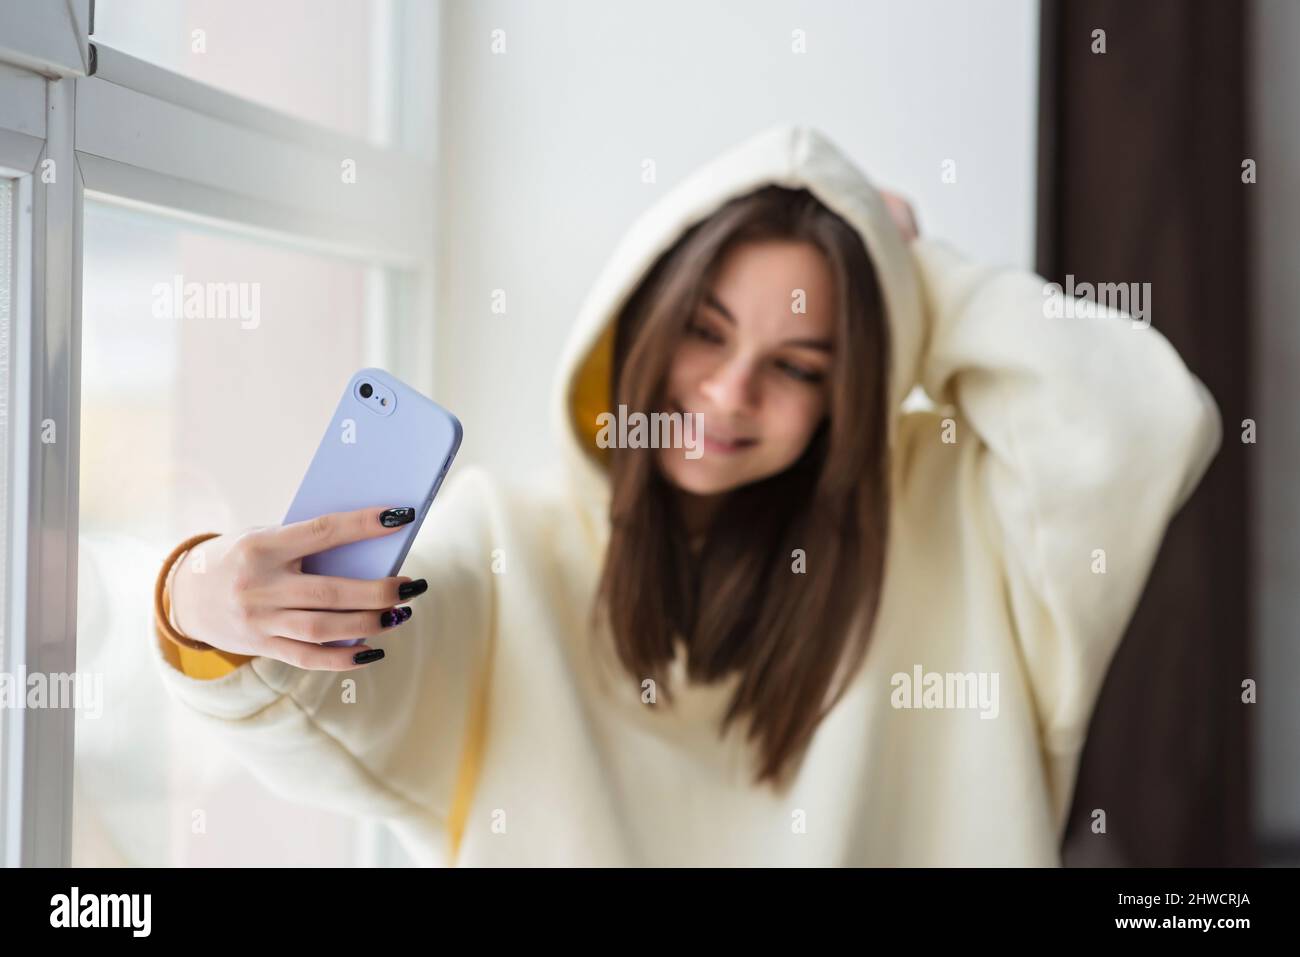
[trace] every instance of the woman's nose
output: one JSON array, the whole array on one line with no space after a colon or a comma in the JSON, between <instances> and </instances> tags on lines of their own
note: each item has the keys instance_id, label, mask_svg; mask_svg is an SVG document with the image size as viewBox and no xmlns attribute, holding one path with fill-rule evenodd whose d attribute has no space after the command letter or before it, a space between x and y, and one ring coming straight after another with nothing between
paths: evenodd
<instances>
[{"instance_id":1,"label":"woman's nose","mask_svg":"<svg viewBox=\"0 0 1300 957\"><path fill-rule=\"evenodd\" d=\"M706 377L701 384L701 391L718 412L750 411L756 402L754 375L749 363L742 357L737 356L723 362Z\"/></svg>"}]
</instances>

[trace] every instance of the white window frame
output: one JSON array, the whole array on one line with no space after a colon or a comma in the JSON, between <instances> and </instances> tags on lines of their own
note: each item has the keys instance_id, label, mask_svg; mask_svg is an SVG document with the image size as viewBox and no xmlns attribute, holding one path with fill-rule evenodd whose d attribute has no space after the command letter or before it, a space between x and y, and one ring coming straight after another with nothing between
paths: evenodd
<instances>
[{"instance_id":1,"label":"white window frame","mask_svg":"<svg viewBox=\"0 0 1300 957\"><path fill-rule=\"evenodd\" d=\"M403 344L366 357L426 391L432 391L435 234L435 117L394 114L392 90L377 95L379 119L397 145L384 148L286 116L93 42L93 0L0 0L0 173L19 181L11 380L9 557L3 672L74 672L76 667L82 222L85 198L121 205L370 264L371 321L381 329L380 342ZM0 712L0 862L7 866L70 866L75 712L58 708ZM385 0L378 9L388 26L376 50L394 58L402 84L434 84L429 49L436 49L439 7L419 0ZM391 860L392 847L376 836L366 847L370 862ZM53 420L58 441L42 444L40 422ZM356 182L343 183L342 163L356 160ZM42 162L54 160L54 182L42 182ZM219 160L208 146L215 142L235 145Z\"/></svg>"}]
</instances>

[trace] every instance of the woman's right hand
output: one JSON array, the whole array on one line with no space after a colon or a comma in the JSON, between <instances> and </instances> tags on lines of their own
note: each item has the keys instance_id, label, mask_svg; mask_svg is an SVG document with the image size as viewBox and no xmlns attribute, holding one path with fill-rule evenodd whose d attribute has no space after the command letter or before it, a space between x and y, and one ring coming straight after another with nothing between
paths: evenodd
<instances>
[{"instance_id":1,"label":"woman's right hand","mask_svg":"<svg viewBox=\"0 0 1300 957\"><path fill-rule=\"evenodd\" d=\"M173 573L170 593L173 621L180 633L228 652L274 658L303 669L351 671L383 656L383 651L367 659L363 653L373 650L366 644L325 648L323 642L367 637L400 625L411 618L411 608L395 606L425 591L428 583L398 576L372 580L323 576L301 572L302 558L350 542L390 534L416 517L414 508L375 508L329 514L294 524L249 529L237 535L220 535L190 550Z\"/></svg>"}]
</instances>

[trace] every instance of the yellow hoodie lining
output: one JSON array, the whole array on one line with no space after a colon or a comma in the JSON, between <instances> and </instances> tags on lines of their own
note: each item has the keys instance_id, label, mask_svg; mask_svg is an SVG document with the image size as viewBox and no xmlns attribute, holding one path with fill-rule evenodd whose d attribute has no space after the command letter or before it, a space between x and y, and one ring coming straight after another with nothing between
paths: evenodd
<instances>
[{"instance_id":1,"label":"yellow hoodie lining","mask_svg":"<svg viewBox=\"0 0 1300 957\"><path fill-rule=\"evenodd\" d=\"M595 441L600 428L597 419L601 413L610 412L610 385L613 361L614 323L609 323L578 366L570 393L570 409L573 427L583 440L584 448L604 463L608 457L608 449L600 448Z\"/></svg>"}]
</instances>

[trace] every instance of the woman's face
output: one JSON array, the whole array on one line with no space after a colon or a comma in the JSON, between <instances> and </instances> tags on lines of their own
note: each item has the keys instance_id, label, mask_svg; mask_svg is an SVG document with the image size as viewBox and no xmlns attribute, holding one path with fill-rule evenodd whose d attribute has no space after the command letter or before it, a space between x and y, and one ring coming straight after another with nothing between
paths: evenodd
<instances>
[{"instance_id":1,"label":"woman's face","mask_svg":"<svg viewBox=\"0 0 1300 957\"><path fill-rule=\"evenodd\" d=\"M667 411L704 414L700 450L690 457L684 449L660 449L656 452L661 471L676 488L698 495L715 495L770 477L788 468L800 458L827 412L829 376L834 345L835 309L833 275L821 251L808 242L764 239L735 245L723 258L711 288L688 326L670 364L666 387Z\"/></svg>"}]
</instances>

